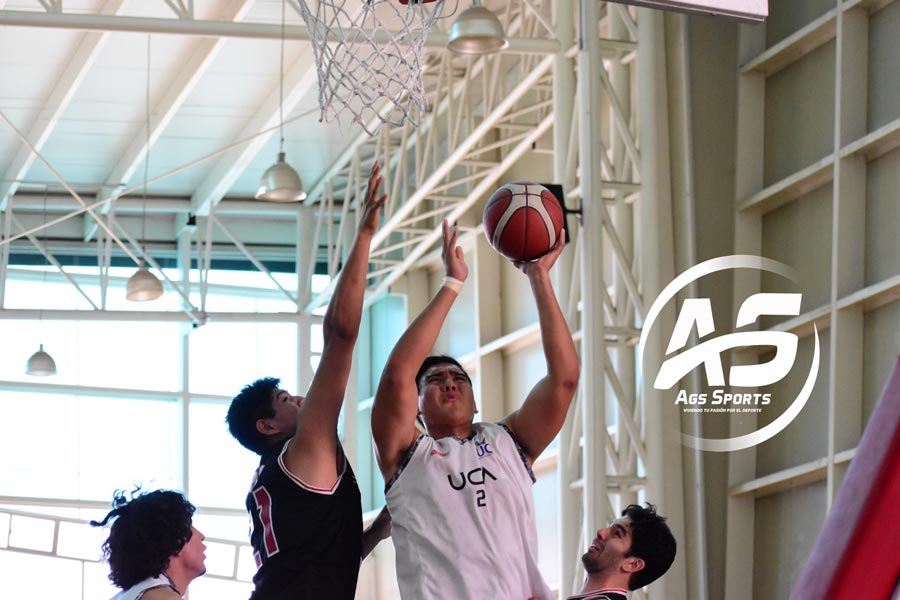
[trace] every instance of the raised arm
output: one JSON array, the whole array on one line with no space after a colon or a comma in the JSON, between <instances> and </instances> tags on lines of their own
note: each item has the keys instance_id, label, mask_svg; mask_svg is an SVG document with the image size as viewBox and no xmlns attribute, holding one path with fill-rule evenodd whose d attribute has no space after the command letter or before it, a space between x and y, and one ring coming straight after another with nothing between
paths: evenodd
<instances>
[{"instance_id":1,"label":"raised arm","mask_svg":"<svg viewBox=\"0 0 900 600\"><path fill-rule=\"evenodd\" d=\"M288 446L287 467L310 485L329 485L334 481L337 462L336 454L337 444L336 429L350 370L353 348L358 335L365 289L367 264L372 237L379 223L379 212L387 196L379 196L383 179L380 173L380 165L376 161L370 176L362 215L353 245L339 275L339 279L325 315L323 325L324 344L320 363L306 396L301 404L297 421L297 432Z\"/></svg>"},{"instance_id":2,"label":"raised arm","mask_svg":"<svg viewBox=\"0 0 900 600\"><path fill-rule=\"evenodd\" d=\"M375 396L371 420L377 460L385 481L389 481L397 470L404 454L417 437L415 423L418 412L418 392L415 380L415 375L422 361L426 358L436 342L440 329L458 294L458 284L449 283L442 286L400 338L389 356ZM444 221L442 257L446 276L461 281L467 278L468 270L464 261L462 249L456 245L459 230Z\"/></svg>"},{"instance_id":3,"label":"raised arm","mask_svg":"<svg viewBox=\"0 0 900 600\"><path fill-rule=\"evenodd\" d=\"M522 446L529 461L533 463L558 433L561 428L578 385L579 373L579 361L571 335L552 288L549 271L564 248L561 234L554 248L546 255L535 262L514 264L528 276L537 307L543 347L548 374L533 387L522 406L504 419L504 423L513 431Z\"/></svg>"}]
</instances>

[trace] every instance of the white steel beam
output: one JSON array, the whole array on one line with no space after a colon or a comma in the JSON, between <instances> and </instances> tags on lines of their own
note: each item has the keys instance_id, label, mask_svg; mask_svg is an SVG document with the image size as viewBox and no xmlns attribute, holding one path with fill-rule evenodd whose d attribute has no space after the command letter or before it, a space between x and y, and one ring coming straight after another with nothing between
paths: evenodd
<instances>
[{"instance_id":1,"label":"white steel beam","mask_svg":"<svg viewBox=\"0 0 900 600\"><path fill-rule=\"evenodd\" d=\"M444 179L452 174L452 170L485 149L477 147L496 126L503 121L514 108L519 100L542 78L554 63L556 56L547 56L541 60L471 132L430 174L423 182L417 184L414 193L389 216L373 237L371 248L375 250L384 243L391 243L390 237L393 233L401 231L412 214L431 194L443 184ZM509 165L508 157L503 166L499 165L484 172L482 182L446 216L451 219L457 218L480 197L476 192L486 182L494 183ZM419 245L378 285L372 298L376 297L409 268L413 265L416 259L427 251L428 247ZM305 308L310 312L328 301L336 283L332 281L328 288L321 293ZM523 140L528 140L529 144L537 140L533 129L518 136L519 148ZM431 244L440 236L440 228L431 231L425 239ZM448 103L447 112L453 111ZM435 128L433 123L428 132ZM458 207L464 207L461 212Z\"/></svg>"},{"instance_id":2,"label":"white steel beam","mask_svg":"<svg viewBox=\"0 0 900 600\"><path fill-rule=\"evenodd\" d=\"M640 217L642 293L649 298L655 297L674 276L674 251L669 133L665 41L663 14L655 10L638 8L638 56L637 67L639 135L642 167L642 184ZM659 505L661 513L667 516L675 539L685 539L682 463L682 449L676 436L670 435L672 428L680 432L680 421L674 405L674 394L653 389L650 373L657 371L665 356L664 341L658 333L663 330L670 331L675 322L672 309L661 312L655 334L649 336L643 349L645 382L642 388L645 410L645 434L648 459L646 467L648 499ZM678 554L668 574L653 584L649 596L651 600L683 600L687 599L686 566L684 554Z\"/></svg>"},{"instance_id":3,"label":"white steel beam","mask_svg":"<svg viewBox=\"0 0 900 600\"><path fill-rule=\"evenodd\" d=\"M504 172L508 170L524 153L531 149L533 143L550 128L553 122L552 112L538 124L529 136L525 138L513 149L509 153L497 168L490 172L472 191L466 200L458 205L446 216L452 222L459 218L473 205L486 194ZM393 267L390 272L374 289L366 301L367 305L388 291L389 287L410 268L414 265L416 261L428 251L441 236L441 229L439 227L432 230L404 259L401 263Z\"/></svg>"},{"instance_id":4,"label":"white steel beam","mask_svg":"<svg viewBox=\"0 0 900 600\"><path fill-rule=\"evenodd\" d=\"M2 10L0 14L0 25L73 29L93 31L121 31L215 37L229 37L267 39L281 39L281 24L237 23L207 20L112 16L92 14L59 13L55 14L21 11ZM558 48L558 41L549 39L508 38L509 45L503 52L511 53L554 54ZM424 43L425 48L446 49L449 34L431 30ZM289 25L285 27L286 39L308 41L309 35L306 26ZM385 44L391 41L398 32L382 31L373 37L378 43Z\"/></svg>"},{"instance_id":5,"label":"white steel beam","mask_svg":"<svg viewBox=\"0 0 900 600\"><path fill-rule=\"evenodd\" d=\"M126 150L105 180L105 186L112 190L103 190L98 194L97 199L107 197L111 191L125 186L131 178L145 156L171 121L224 45L226 38L212 38L200 40L190 58L180 66L176 79L153 109L153 114L157 115L156 123L151 123L149 135L146 124L142 124L139 130L131 136L132 142ZM239 21L249 12L254 0L241 0L229 5L221 19L229 21ZM90 241L98 228L94 220L85 220L85 241ZM98 213L105 214L109 209L111 203L106 203Z\"/></svg>"},{"instance_id":6,"label":"white steel beam","mask_svg":"<svg viewBox=\"0 0 900 600\"><path fill-rule=\"evenodd\" d=\"M443 180L476 146L496 124L503 120L511 109L553 65L555 57L551 55L541 60L496 107L490 114L485 117L466 139L462 141L414 193L373 236L372 247L376 247L388 239L394 227L399 226L412 212Z\"/></svg>"},{"instance_id":7,"label":"white steel beam","mask_svg":"<svg viewBox=\"0 0 900 600\"><path fill-rule=\"evenodd\" d=\"M27 137L38 151L42 149L99 55L109 36L107 32L93 32L85 35L66 67L57 79L57 83L44 103L43 108L28 132ZM22 145L16 155L6 168L0 182L0 209L4 208L10 197L16 190L36 158L35 153L26 145ZM101 10L109 12L117 12L123 10L127 0L108 0ZM0 11L1 15L7 11ZM38 15L42 13L32 13Z\"/></svg>"},{"instance_id":8,"label":"white steel beam","mask_svg":"<svg viewBox=\"0 0 900 600\"><path fill-rule=\"evenodd\" d=\"M598 208L602 206L601 153L599 129L601 125L600 84L598 73L603 68L595 33L599 19L599 4L594 0L578 0L579 29L581 36L577 61L580 183L582 194L581 287L582 291L607 289L603 279L603 217ZM581 352L582 366L581 372L582 464L585 484L582 491L583 521L582 544L591 539L599 524L608 523L609 517L606 483L607 469L605 435L606 392L605 379L607 354L605 346L603 313L599 304L584 292Z\"/></svg>"},{"instance_id":9,"label":"white steel beam","mask_svg":"<svg viewBox=\"0 0 900 600\"><path fill-rule=\"evenodd\" d=\"M187 311L147 311L75 310L17 309L0 309L0 320L36 320L91 321L152 322L198 322L198 318ZM254 313L215 312L213 313L203 313L199 319L201 323L217 322L242 323L297 323L297 312L283 313Z\"/></svg>"},{"instance_id":10,"label":"white steel beam","mask_svg":"<svg viewBox=\"0 0 900 600\"><path fill-rule=\"evenodd\" d=\"M581 589L575 587L580 579L577 563L583 549L579 547L581 527L579 493L570 487L579 477L576 460L579 454L576 450L580 436L580 425L577 421L578 406L582 400L576 396L559 435L557 471L558 490L559 548L560 598L577 593ZM576 98L575 64L562 50L555 57L553 86L554 114L553 146L554 178L567 191L573 189L576 180L575 163L570 161L569 152L575 153L569 142L574 120L572 107ZM567 286L554 281L560 303L571 329L578 324L577 306L579 291L577 279L580 247L583 240L579 235L573 251L560 256L556 273L571 273ZM571 1L552 3L557 38L562 49L574 45L575 19ZM574 234L576 227L569 230Z\"/></svg>"},{"instance_id":11,"label":"white steel beam","mask_svg":"<svg viewBox=\"0 0 900 600\"><path fill-rule=\"evenodd\" d=\"M226 153L213 167L208 175L193 194L191 201L191 213L204 216L209 214L211 208L221 200L237 179L276 131L275 130L263 135L256 135L260 132L278 125L281 112L278 83L266 100L236 137L240 139L255 135L252 141ZM285 95L283 101L283 112L289 113L317 83L317 74L312 49L307 47L285 74L284 79Z\"/></svg>"}]
</instances>

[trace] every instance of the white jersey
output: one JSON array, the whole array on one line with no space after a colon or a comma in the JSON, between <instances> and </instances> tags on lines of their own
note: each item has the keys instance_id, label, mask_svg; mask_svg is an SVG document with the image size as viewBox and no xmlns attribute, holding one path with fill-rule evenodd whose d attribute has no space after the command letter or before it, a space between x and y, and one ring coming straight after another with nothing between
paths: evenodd
<instances>
[{"instance_id":1,"label":"white jersey","mask_svg":"<svg viewBox=\"0 0 900 600\"><path fill-rule=\"evenodd\" d=\"M114 596L111 600L139 600L144 594L148 590L161 587L169 587L174 590L177 591L169 578L163 574L159 576L148 578L121 592Z\"/></svg>"},{"instance_id":2,"label":"white jersey","mask_svg":"<svg viewBox=\"0 0 900 600\"><path fill-rule=\"evenodd\" d=\"M387 485L386 501L392 517L391 536L396 547L398 580L402 598L409 600L449 599L460 600L526 600L533 597L549 600L555 598L539 572L537 561L537 539L531 486L536 480L518 444L504 425L476 423L468 440L450 437L437 440L424 434L418 438L397 473Z\"/></svg>"}]
</instances>

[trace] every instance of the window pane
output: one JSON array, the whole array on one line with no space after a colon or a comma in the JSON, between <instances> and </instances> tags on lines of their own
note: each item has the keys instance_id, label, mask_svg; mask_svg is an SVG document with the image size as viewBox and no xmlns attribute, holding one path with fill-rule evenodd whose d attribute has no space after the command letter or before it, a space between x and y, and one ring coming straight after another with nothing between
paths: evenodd
<instances>
[{"instance_id":1,"label":"window pane","mask_svg":"<svg viewBox=\"0 0 900 600\"><path fill-rule=\"evenodd\" d=\"M318 324L312 324L310 332L310 350L314 353L321 353L324 345L323 334L323 326Z\"/></svg>"},{"instance_id":2,"label":"window pane","mask_svg":"<svg viewBox=\"0 0 900 600\"><path fill-rule=\"evenodd\" d=\"M193 393L216 394L232 397L245 385L261 377L272 376L281 378L283 388L296 391L297 353L297 326L290 323L211 323L191 332L190 355L191 367L190 388Z\"/></svg>"},{"instance_id":3,"label":"window pane","mask_svg":"<svg viewBox=\"0 0 900 600\"><path fill-rule=\"evenodd\" d=\"M179 411L175 402L18 392L0 392L0 482L0 495L110 500L114 490L129 487L138 482L156 487L176 487L180 452ZM22 426L33 421L40 417L41 443L35 443L33 428Z\"/></svg>"},{"instance_id":4,"label":"window pane","mask_svg":"<svg viewBox=\"0 0 900 600\"><path fill-rule=\"evenodd\" d=\"M189 480L190 500L196 505L243 509L245 497L249 489L253 474L259 463L259 457L239 444L230 434L224 421L228 405L192 402L189 411L190 424L189 429ZM246 519L240 536L234 539L245 539L247 530ZM217 532L201 530L208 536L223 537Z\"/></svg>"},{"instance_id":5,"label":"window pane","mask_svg":"<svg viewBox=\"0 0 900 600\"><path fill-rule=\"evenodd\" d=\"M216 538L236 541L249 544L250 534L250 518L242 505L239 516L213 515L200 512L194 514L193 525L208 538ZM250 477L253 471L248 471L244 495L249 491ZM237 479L242 479L242 473L237 473Z\"/></svg>"},{"instance_id":6,"label":"window pane","mask_svg":"<svg viewBox=\"0 0 900 600\"><path fill-rule=\"evenodd\" d=\"M84 599L87 600L95 599L102 600L110 598L120 591L109 579L110 569L108 564L104 562L97 563L84 563Z\"/></svg>"},{"instance_id":7,"label":"window pane","mask_svg":"<svg viewBox=\"0 0 900 600\"><path fill-rule=\"evenodd\" d=\"M99 321L4 321L0 322L0 340L16 342L0 344L0 380L28 382L36 381L33 377L25 375L25 364L41 343L56 363L58 374L47 379L48 383L132 389L143 389L173 391L178 389L180 324L174 323L159 323Z\"/></svg>"},{"instance_id":8,"label":"window pane","mask_svg":"<svg viewBox=\"0 0 900 600\"><path fill-rule=\"evenodd\" d=\"M78 561L6 551L0 551L0 573L16 575L0 577L0 598L22 599L82 600L82 564Z\"/></svg>"},{"instance_id":9,"label":"window pane","mask_svg":"<svg viewBox=\"0 0 900 600\"><path fill-rule=\"evenodd\" d=\"M101 545L106 533L103 528L95 527L86 524L61 521L59 524L57 553L62 556L73 558L78 558L95 561L100 560L101 556Z\"/></svg>"},{"instance_id":10,"label":"window pane","mask_svg":"<svg viewBox=\"0 0 900 600\"><path fill-rule=\"evenodd\" d=\"M252 584L240 582L218 579L213 577L206 576L194 580L189 587L189 591L191 600L247 600L254 588Z\"/></svg>"}]
</instances>

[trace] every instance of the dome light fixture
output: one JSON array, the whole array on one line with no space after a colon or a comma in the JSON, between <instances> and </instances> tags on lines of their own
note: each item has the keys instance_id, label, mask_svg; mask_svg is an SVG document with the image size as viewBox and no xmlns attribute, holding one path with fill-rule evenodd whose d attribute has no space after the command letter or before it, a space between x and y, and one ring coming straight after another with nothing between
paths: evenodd
<instances>
[{"instance_id":1,"label":"dome light fixture","mask_svg":"<svg viewBox=\"0 0 900 600\"><path fill-rule=\"evenodd\" d=\"M138 269L128 280L126 286L126 299L130 301L149 301L154 300L162 296L164 291L162 284L158 278L152 273L148 269L146 262L142 260Z\"/></svg>"},{"instance_id":2,"label":"dome light fixture","mask_svg":"<svg viewBox=\"0 0 900 600\"><path fill-rule=\"evenodd\" d=\"M43 348L43 344L39 344L39 349L28 360L26 364L26 374L32 376L51 376L57 374L57 368L54 359Z\"/></svg>"},{"instance_id":3,"label":"dome light fixture","mask_svg":"<svg viewBox=\"0 0 900 600\"><path fill-rule=\"evenodd\" d=\"M282 0L280 66L279 78L280 82L279 95L279 133L280 137L279 150L276 162L266 170L262 177L257 191L254 195L255 199L276 202L295 202L304 200L307 196L304 190L300 176L285 160L283 126L284 128L283 105L284 70L285 20L285 6L286 0Z\"/></svg>"},{"instance_id":4,"label":"dome light fixture","mask_svg":"<svg viewBox=\"0 0 900 600\"><path fill-rule=\"evenodd\" d=\"M305 199L307 195L303 190L302 182L299 175L285 160L285 153L280 150L276 162L266 170L260 182L259 188L255 195L255 199L277 202L297 202Z\"/></svg>"},{"instance_id":5,"label":"dome light fixture","mask_svg":"<svg viewBox=\"0 0 900 600\"><path fill-rule=\"evenodd\" d=\"M502 23L494 13L482 5L481 0L473 0L472 5L460 14L451 27L448 42L448 49L459 54L478 55L493 53L507 48L509 44L505 37Z\"/></svg>"},{"instance_id":6,"label":"dome light fixture","mask_svg":"<svg viewBox=\"0 0 900 600\"><path fill-rule=\"evenodd\" d=\"M141 251L142 255L138 269L128 280L126 284L126 300L139 302L155 300L164 294L163 285L156 276L149 271L145 258L146 254L146 210L148 177L151 145L150 132L150 61L151 39L148 33L147 44L147 65L145 114L146 118L146 154L144 164L144 177L142 211L141 228Z\"/></svg>"}]
</instances>

